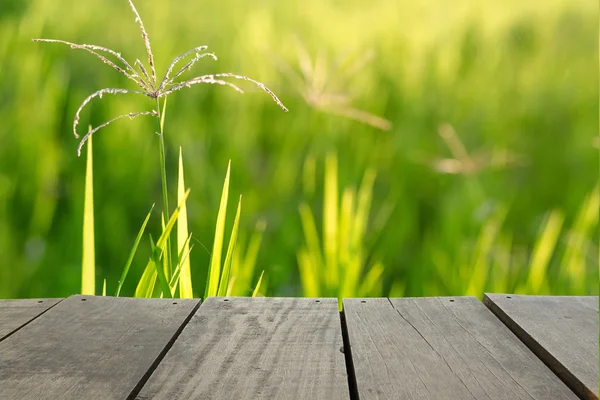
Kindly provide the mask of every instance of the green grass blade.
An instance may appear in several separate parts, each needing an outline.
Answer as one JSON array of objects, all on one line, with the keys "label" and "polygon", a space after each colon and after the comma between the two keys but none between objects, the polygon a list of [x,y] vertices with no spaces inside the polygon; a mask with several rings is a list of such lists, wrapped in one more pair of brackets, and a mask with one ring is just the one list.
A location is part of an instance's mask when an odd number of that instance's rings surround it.
[{"label": "green grass blade", "polygon": [[591,235],[594,229],[597,229],[598,220],[600,205],[600,194],[598,186],[585,198],[585,199],[579,210],[573,226],[568,234],[568,238],[564,255],[561,264],[561,273],[570,283],[571,294],[585,294],[586,270],[586,262],[585,258],[591,241]]},{"label": "green grass blade", "polygon": [[242,264],[244,269],[243,273],[251,279],[254,273],[255,266],[257,261],[260,248],[263,236],[266,229],[267,223],[263,220],[259,220],[256,225],[255,231],[252,236],[249,244],[247,248],[245,257]]},{"label": "green grass blade", "polygon": [[152,253],[152,261],[154,265],[157,274],[158,280],[163,296],[167,295],[169,299],[173,297],[168,281],[164,269],[164,265],[161,265],[161,256],[166,255],[166,240],[162,247],[154,246]]},{"label": "green grass blade", "polygon": [[241,212],[242,196],[240,196],[230,239],[226,256],[223,267],[223,273],[221,277],[221,280],[218,291],[218,296],[225,296],[229,285],[229,280],[233,255],[237,240],[238,233],[239,227],[239,223]]},{"label": "green grass blade", "polygon": [[564,220],[564,216],[559,210],[553,210],[550,214],[543,228],[534,248],[531,260],[529,274],[527,284],[527,289],[530,295],[542,294],[542,289],[545,289],[547,272],[550,261],[555,249],[556,245],[562,226]]},{"label": "green grass blade", "polygon": [[236,246],[233,253],[231,264],[231,268],[229,282],[226,296],[232,296],[238,292],[236,282],[241,281],[243,282],[245,277],[245,272],[242,276],[243,264],[241,252],[243,243],[243,239],[241,233],[238,237]]},{"label": "green grass blade", "polygon": [[406,283],[402,281],[394,281],[390,289],[389,296],[390,297],[404,297],[405,295]]},{"label": "green grass blade", "polygon": [[[162,249],[177,219],[179,208],[174,211],[174,212],[171,218],[164,228],[160,238],[156,244],[151,239],[152,254],[151,258],[146,267],[136,289],[135,297],[152,297],[157,277],[158,277],[158,268],[156,267],[162,264],[156,264],[154,254],[157,248]],[[184,201],[189,194],[189,188],[184,197]],[[162,286],[164,287],[164,282]],[[164,277],[164,270],[163,275]],[[165,280],[166,282],[166,275]]]},{"label": "green grass blade", "polygon": [[207,283],[204,297],[217,296],[220,275],[222,251],[226,216],[226,212],[228,196],[230,176],[230,170],[231,162],[229,162],[225,179],[216,223],[214,243],[208,275],[208,281]]},{"label": "green grass blade", "polygon": [[103,284],[102,296],[106,296],[107,288],[107,284],[106,279],[104,279]]},{"label": "green grass blade", "polygon": [[351,248],[357,248],[364,242],[368,223],[373,191],[373,187],[376,175],[375,171],[369,168],[366,172],[361,183],[358,194],[358,202],[354,222],[354,226],[352,230]]},{"label": "green grass blade", "polygon": [[229,280],[226,293],[225,296],[227,297],[232,296],[232,292],[236,281],[237,276],[232,275]]},{"label": "green grass blade", "polygon": [[351,257],[351,253],[356,249],[351,246],[351,241],[353,228],[352,223],[352,219],[354,211],[354,207],[355,191],[351,188],[346,188],[343,192],[340,210],[339,227],[339,262],[343,265],[347,263]]},{"label": "green grass blade", "polygon": [[337,155],[333,154],[326,155],[325,176],[325,188],[323,210],[323,241],[326,266],[326,279],[328,290],[333,290],[338,287],[339,282],[338,259],[338,177]]},{"label": "green grass blade", "polygon": [[470,263],[472,266],[472,271],[465,295],[477,297],[481,299],[483,295],[491,267],[490,262],[494,244],[504,221],[506,214],[506,210],[500,209],[496,214],[485,223],[479,235],[477,245],[473,257],[474,261]]},{"label": "green grass blade", "polygon": [[506,288],[510,287],[510,273],[512,269],[513,259],[512,255],[513,243],[513,238],[512,234],[503,233],[505,234],[499,234],[497,240],[499,249],[494,250],[492,272],[493,270],[493,275],[491,279],[489,290],[494,293],[501,293],[506,290]]},{"label": "green grass blade", "polygon": [[297,258],[301,283],[304,297],[320,297],[320,280],[317,274],[317,267],[314,263],[314,259],[306,249],[301,249],[297,254]]},{"label": "green grass blade", "polygon": [[319,271],[323,269],[324,264],[321,253],[318,234],[313,214],[310,208],[306,203],[302,203],[299,207],[301,222],[307,246],[306,250],[301,250],[298,257],[300,269],[301,278],[303,282],[304,294],[309,297],[316,297],[321,295],[321,284],[324,273],[320,276]]},{"label": "green grass blade", "polygon": [[175,290],[178,285],[181,269],[182,264],[186,259],[189,255],[193,246],[189,246],[189,242],[191,241],[191,233],[185,243],[187,244],[178,255],[178,260],[175,268],[171,277],[169,281],[170,286],[172,291],[175,292]]},{"label": "green grass blade", "polygon": [[181,298],[193,298],[193,293],[189,253],[189,241],[187,215],[187,210],[185,202],[181,203],[185,193],[184,172],[183,168],[182,153],[181,147],[180,146],[179,159],[178,194],[178,202],[182,204],[177,224],[177,239],[178,253],[183,251],[188,254],[184,261],[179,263],[180,269],[179,289]]},{"label": "green grass blade", "polygon": [[84,209],[83,224],[83,239],[82,270],[81,294],[91,295],[95,295],[95,256],[94,233],[94,215],[93,192],[93,170],[92,147],[91,136],[88,142],[85,181]]},{"label": "green grass blade", "polygon": [[[170,286],[172,291],[175,292],[175,291],[177,287],[180,275],[180,268],[175,268],[173,275],[169,283]],[[188,250],[187,253],[183,254],[182,260],[185,260],[189,255],[193,249],[195,245],[191,245]]]},{"label": "green grass blade", "polygon": [[152,260],[148,262],[148,263],[136,288],[135,292],[134,297],[141,298],[150,298],[153,294],[157,276],[156,269]]},{"label": "green grass blade", "polygon": [[262,271],[256,286],[252,294],[252,297],[256,297],[259,293],[261,286],[263,278],[264,272],[264,270]]},{"label": "green grass blade", "polygon": [[165,226],[161,235],[158,240],[156,244],[157,247],[162,248],[167,241],[174,226],[178,219],[182,205],[184,204],[188,197],[190,192],[189,188],[185,193],[178,206],[171,216],[168,222]]},{"label": "green grass blade", "polygon": [[[254,272],[256,268],[257,260],[263,237],[267,225],[266,221],[261,219],[257,223],[254,231],[251,237],[241,264],[242,269],[239,273],[237,282],[237,286],[243,288],[244,294],[247,294],[248,288],[250,288],[254,276]],[[236,246],[236,253],[239,253],[239,246]]]},{"label": "green grass blade", "polygon": [[256,224],[254,231],[247,246],[245,244],[243,232],[239,232],[231,263],[230,280],[226,296],[244,296],[249,295],[252,291],[252,282],[260,248],[263,237],[267,224],[262,218]]},{"label": "green grass blade", "polygon": [[166,294],[172,299],[172,293],[170,289],[168,279],[166,273],[165,274],[166,264],[161,269],[160,262],[161,255],[165,258],[168,253],[166,247],[172,230],[179,217],[181,209],[184,205],[190,192],[189,188],[185,193],[178,206],[171,216],[167,224],[164,226],[163,231],[156,244],[156,248],[153,251],[152,255],[159,282],[163,295]]},{"label": "green grass blade", "polygon": [[340,214],[340,230],[339,234],[340,252],[339,251],[341,275],[337,293],[338,298],[345,297],[354,297],[358,296],[357,289],[360,283],[360,276],[363,263],[363,236],[354,244],[354,232],[357,228],[356,221],[355,201],[356,193],[353,188],[346,188],[343,193]]},{"label": "green grass blade", "polygon": [[304,202],[299,205],[299,211],[301,219],[301,224],[303,229],[308,251],[318,264],[320,265],[324,264],[319,242],[319,236],[317,230],[314,216],[309,206]]},{"label": "green grass blade", "polygon": [[359,288],[359,296],[363,297],[368,297],[380,292],[377,286],[381,285],[382,281],[381,277],[383,276],[384,269],[384,265],[377,261],[371,268],[365,276]]},{"label": "green grass blade", "polygon": [[[159,284],[162,288],[160,293],[160,297],[163,297],[164,283],[161,283],[160,276],[161,265],[165,266],[161,261],[161,257],[164,253],[164,249],[158,247],[153,240],[152,235],[150,235],[151,254],[149,264],[148,262],[149,267],[154,269],[153,274],[154,279],[152,289],[153,290],[149,292],[147,297],[152,297],[154,290],[154,285],[158,276],[159,280]],[[162,275],[164,276],[164,270]],[[167,293],[171,293],[168,290]]]},{"label": "green grass blade", "polygon": [[358,287],[361,282],[360,276],[364,261],[358,253],[354,253],[349,260],[348,259],[344,265],[345,271],[344,277],[343,275],[342,280],[341,286],[338,293],[338,297],[359,297]]},{"label": "green grass blade", "polygon": [[144,221],[138,233],[122,273],[114,296],[118,297],[119,296],[123,284],[129,271],[131,265],[144,232],[154,207],[154,204],[153,204]]},{"label": "green grass blade", "polygon": [[[152,258],[150,258],[140,279],[136,288],[135,297],[148,298],[152,297],[152,293],[153,294],[157,276],[156,268],[154,262]],[[155,245],[150,234],[151,250],[153,254]]]},{"label": "green grass blade", "polygon": [[[170,238],[170,234],[169,234],[166,241],[160,247],[163,252],[161,256],[163,268],[163,272],[167,279],[171,276],[171,258],[170,245],[171,241]],[[166,227],[164,211],[161,215],[161,225],[163,233]]]}]

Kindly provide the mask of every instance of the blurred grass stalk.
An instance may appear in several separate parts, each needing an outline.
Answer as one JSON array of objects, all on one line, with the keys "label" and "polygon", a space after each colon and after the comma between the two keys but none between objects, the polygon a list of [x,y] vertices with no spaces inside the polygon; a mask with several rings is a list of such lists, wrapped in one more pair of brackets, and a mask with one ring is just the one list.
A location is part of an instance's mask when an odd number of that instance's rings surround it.
[{"label": "blurred grass stalk", "polygon": [[594,189],[585,199],[579,211],[574,224],[567,236],[566,248],[561,264],[563,267],[563,277],[568,280],[570,286],[570,290],[576,293],[585,293],[587,274],[586,267],[587,264],[586,259],[589,253],[592,242],[591,238],[595,229],[597,231],[600,205],[600,186],[597,185]]},{"label": "blurred grass stalk", "polygon": [[528,277],[526,283],[519,288],[518,292],[533,294],[549,294],[549,290],[547,277],[549,266],[552,256],[555,251],[564,220],[564,215],[558,210],[554,210],[549,213],[545,222],[540,229],[539,235],[533,250],[530,261]]},{"label": "blurred grass stalk", "polygon": [[[325,185],[323,208],[323,239],[319,238],[314,215],[306,201],[300,204],[299,210],[305,241],[305,246],[298,251],[297,256],[303,293],[306,297],[337,297],[340,301],[344,297],[365,297],[382,295],[382,278],[384,267],[381,262],[375,261],[367,268],[366,232],[368,224],[374,182],[376,174],[370,169],[366,171],[358,192],[352,187],[345,188],[342,194],[340,203],[338,193],[338,167],[337,156],[330,152],[325,159]],[[311,185],[308,192],[312,193]]]},{"label": "blurred grass stalk", "polygon": [[252,297],[256,297],[260,292],[264,294],[266,289],[263,281],[264,269],[260,275],[257,284],[252,291],[251,287],[256,267],[258,255],[265,230],[267,225],[265,221],[261,219],[256,224],[255,230],[249,240],[248,245],[244,254],[243,250],[245,242],[243,236],[238,237],[237,244],[234,251],[231,267],[231,278],[228,287],[228,296],[246,296],[252,292]]},{"label": "blurred grass stalk", "polygon": [[[565,217],[563,212],[556,210],[549,212],[538,230],[538,234],[531,252],[516,251],[513,247],[513,234],[502,230],[507,211],[506,207],[498,207],[492,216],[485,221],[472,249],[470,242],[466,241],[464,246],[454,255],[451,251],[446,254],[432,243],[436,238],[428,239],[435,267],[434,272],[445,285],[440,293],[454,293],[482,298],[485,291],[500,293],[518,293],[532,295],[546,295],[563,293],[573,295],[591,295],[593,290],[585,283],[590,279],[597,279],[596,272],[586,268],[590,265],[587,259],[593,251],[593,231],[597,228],[600,204],[600,195],[598,185],[583,201],[570,229],[565,228]],[[430,294],[436,294],[434,288],[429,288]]]}]

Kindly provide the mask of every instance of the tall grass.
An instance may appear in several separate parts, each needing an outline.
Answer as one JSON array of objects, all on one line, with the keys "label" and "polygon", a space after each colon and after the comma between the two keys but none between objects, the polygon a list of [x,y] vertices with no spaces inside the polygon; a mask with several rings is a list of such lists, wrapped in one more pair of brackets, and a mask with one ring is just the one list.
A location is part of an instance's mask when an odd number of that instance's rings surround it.
[{"label": "tall grass", "polygon": [[370,253],[366,245],[366,241],[375,175],[375,171],[367,170],[358,191],[351,186],[344,189],[339,197],[338,170],[338,161],[335,153],[329,153],[325,162],[324,193],[322,213],[322,235],[318,233],[315,215],[307,203],[301,203],[299,210],[306,244],[298,252],[298,262],[304,295],[310,297],[336,297],[340,300],[345,297],[382,296],[382,279],[384,268],[382,262],[369,260]]},{"label": "tall grass", "polygon": [[[378,213],[390,196],[396,206],[380,234],[368,236],[366,245],[384,264],[383,294],[426,295],[466,293],[468,288],[510,292],[527,285],[532,256],[552,209],[565,217],[545,274],[551,293],[572,294],[597,293],[598,235],[596,218],[579,217],[598,180],[598,70],[592,60],[597,59],[597,4],[583,0],[476,2],[472,0],[399,2],[390,0],[347,1],[342,4],[310,0],[303,3],[230,1],[226,10],[215,0],[186,3],[185,10],[168,2],[148,0],[138,8],[152,41],[156,73],[162,76],[173,58],[186,49],[205,43],[220,56],[218,64],[206,56],[193,65],[200,74],[218,73],[218,69],[240,71],[268,83],[294,112],[283,114],[261,93],[247,93],[245,102],[228,90],[185,90],[168,99],[164,140],[171,215],[176,203],[178,150],[183,147],[185,182],[192,190],[187,203],[193,289],[200,296],[208,269],[226,164],[232,158],[231,197],[244,196],[237,251],[250,255],[250,239],[258,221],[266,222],[253,274],[239,290],[250,295],[263,269],[267,295],[298,295],[303,292],[296,256],[305,243],[297,205],[305,198],[320,231],[324,173],[321,165],[328,150],[338,154],[339,207],[344,188],[360,183],[368,167],[377,171],[371,210]],[[31,37],[48,37],[118,48],[126,60],[148,59],[138,28],[124,1],[88,1],[83,8],[63,0],[18,2],[10,0],[0,14],[0,255],[0,297],[64,296],[80,290],[85,157],[78,158],[68,133],[81,100],[101,87],[140,89],[130,78],[94,60],[87,51],[70,52],[67,46],[26,44]],[[129,254],[152,203],[157,203],[120,291],[121,295],[133,294],[150,256],[149,231],[156,240],[161,233],[162,196],[156,116],[141,116],[129,121],[119,120],[94,134],[95,265],[98,294],[101,278],[107,278],[108,294],[114,293]],[[313,75],[303,76],[297,42],[311,65],[304,70],[328,78],[317,93],[348,101],[343,105],[390,121],[388,131],[308,103],[304,95]],[[106,95],[81,111],[81,126],[101,124],[124,112],[150,110],[156,106],[148,96],[133,94]],[[472,278],[481,235],[499,222],[502,209],[506,213],[485,261],[488,274]],[[302,192],[303,164],[308,154],[317,159],[312,196]],[[460,158],[448,146],[451,135],[442,137],[438,126],[451,126],[469,158]],[[343,69],[362,57],[368,61],[352,76],[345,76]],[[282,62],[292,68],[301,81],[294,85]],[[237,201],[229,201],[228,215],[235,216]],[[172,258],[179,252],[173,231]],[[234,222],[230,216],[224,228],[228,235]]]},{"label": "tall grass", "polygon": [[[266,92],[283,110],[288,111],[278,97],[262,83],[242,75],[229,73],[207,74],[183,81],[175,81],[178,77],[191,69],[196,62],[205,57],[218,59],[213,53],[204,53],[208,46],[197,46],[177,56],[171,63],[161,80],[157,79],[151,43],[143,21],[132,0],[127,0],[139,26],[147,55],[147,66],[139,60],[129,64],[118,52],[102,46],[75,43],[54,39],[32,39],[36,42],[65,44],[71,48],[87,51],[136,84],[142,91],[118,88],[106,88],[95,91],[80,104],[73,121],[73,132],[76,138],[80,137],[77,130],[82,110],[94,99],[107,94],[139,94],[155,100],[156,108],[150,111],[131,112],[119,115],[89,130],[80,141],[77,150],[78,156],[86,142],[90,143],[86,173],[86,182],[84,214],[84,245],[82,271],[82,293],[95,294],[93,192],[93,174],[91,146],[91,138],[94,133],[115,121],[125,117],[151,116],[156,117],[158,124],[160,171],[163,199],[162,232],[156,244],[150,236],[151,252],[150,259],[134,293],[139,297],[152,297],[155,293],[155,286],[158,278],[159,296],[174,297],[179,286],[179,297],[193,298],[190,267],[190,253],[186,201],[190,190],[185,190],[181,149],[179,155],[178,206],[167,221],[169,214],[164,123],[168,94],[198,84],[215,84],[229,87],[242,94],[242,89],[225,79],[231,78],[250,82]],[[228,166],[217,222],[212,257],[204,296],[225,296],[228,290],[232,258],[236,242],[241,208],[241,196],[224,264],[220,263],[229,186],[230,170]],[[145,220],[123,272],[117,289],[119,293],[146,224]],[[177,222],[177,259],[172,256],[171,231]],[[176,64],[187,58],[188,63],[171,76]],[[160,98],[165,98],[161,107]],[[105,284],[102,293],[106,292]]]},{"label": "tall grass", "polygon": [[429,287],[431,293],[452,293],[482,297],[484,292],[505,292],[527,294],[596,294],[593,285],[585,285],[591,280],[597,280],[596,271],[589,267],[596,258],[597,248],[591,238],[593,234],[592,230],[598,226],[598,191],[596,187],[584,200],[574,221],[569,226],[565,226],[565,215],[558,210],[549,211],[541,221],[535,242],[531,249],[514,249],[517,233],[509,231],[504,224],[508,210],[500,206],[487,221],[480,231],[475,242],[467,239],[455,259],[451,252],[444,253],[438,250],[434,243],[429,243],[433,252],[432,258],[435,268],[432,273],[442,277],[445,286]]}]

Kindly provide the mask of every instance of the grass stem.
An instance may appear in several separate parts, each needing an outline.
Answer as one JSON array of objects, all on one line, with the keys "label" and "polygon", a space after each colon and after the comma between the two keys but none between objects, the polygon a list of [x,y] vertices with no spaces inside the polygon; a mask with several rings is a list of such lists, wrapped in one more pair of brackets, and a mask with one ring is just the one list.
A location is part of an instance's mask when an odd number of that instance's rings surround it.
[{"label": "grass stem", "polygon": [[[159,144],[160,162],[163,203],[163,215],[170,215],[168,203],[167,177],[166,174],[166,155],[164,137],[164,121],[166,106],[166,97],[161,111],[159,99],[157,97],[156,102],[156,109],[158,114],[159,128]],[[167,250],[166,256],[168,260],[167,262],[169,267],[169,273],[172,273],[171,243],[170,237],[169,237],[166,244]]]}]

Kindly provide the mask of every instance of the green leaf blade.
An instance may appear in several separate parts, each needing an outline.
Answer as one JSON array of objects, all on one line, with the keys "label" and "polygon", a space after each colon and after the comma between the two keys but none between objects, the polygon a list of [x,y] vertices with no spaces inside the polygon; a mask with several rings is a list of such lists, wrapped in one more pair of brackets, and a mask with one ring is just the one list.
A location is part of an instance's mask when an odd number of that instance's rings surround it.
[{"label": "green leaf blade", "polygon": [[189,255],[185,259],[181,261],[179,282],[180,298],[193,298],[193,290],[191,276],[191,272],[189,252],[189,240],[186,203],[183,199],[185,192],[184,173],[183,169],[182,150],[180,146],[179,159],[178,194],[178,202],[183,205],[181,207],[177,224],[177,239],[178,253],[183,252]]},{"label": "green leaf blade", "polygon": [[264,270],[262,271],[256,286],[252,294],[252,297],[256,297],[259,293],[261,286],[263,278],[264,272]]},{"label": "green leaf blade", "polygon": [[87,151],[85,183],[84,205],[83,228],[83,242],[82,265],[82,271],[81,294],[91,295],[95,295],[95,253],[94,220],[93,185],[93,169],[92,146],[92,141],[90,136]]},{"label": "green leaf blade", "polygon": [[216,296],[218,292],[218,288],[220,275],[221,261],[226,215],[230,176],[230,170],[231,162],[229,162],[223,188],[215,229],[215,235],[209,271],[208,281],[206,286],[205,297]]},{"label": "green leaf blade", "polygon": [[223,272],[220,283],[218,291],[218,296],[225,296],[229,285],[229,280],[232,262],[234,251],[236,245],[239,227],[239,223],[241,212],[242,196],[240,196],[231,235],[225,260],[223,266]]},{"label": "green leaf blade", "polygon": [[124,268],[115,293],[115,297],[119,297],[122,286],[126,278],[140,242],[152,212],[154,208],[154,204],[153,204],[144,221],[139,231],[135,240]]}]

